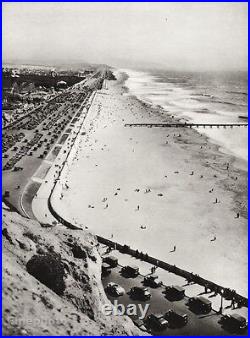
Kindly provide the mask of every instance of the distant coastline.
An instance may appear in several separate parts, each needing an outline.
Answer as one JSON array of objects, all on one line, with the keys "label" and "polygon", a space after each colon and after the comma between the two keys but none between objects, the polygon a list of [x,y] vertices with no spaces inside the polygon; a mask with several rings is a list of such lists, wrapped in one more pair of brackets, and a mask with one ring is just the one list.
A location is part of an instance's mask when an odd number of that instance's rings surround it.
[{"label": "distant coastline", "polygon": [[[154,106],[160,106],[169,114],[186,121],[190,120],[197,123],[207,122],[216,123],[227,123],[240,121],[239,115],[247,116],[247,88],[246,75],[244,71],[241,77],[237,71],[238,78],[232,88],[237,86],[237,90],[227,90],[229,86],[227,78],[229,77],[230,81],[235,77],[226,73],[222,79],[216,75],[215,80],[208,79],[204,71],[199,78],[199,73],[164,71],[160,72],[155,70],[150,72],[121,69],[127,73],[129,77],[125,84],[128,88],[129,92],[134,95],[139,99]],[[248,150],[247,152],[248,141],[247,128],[244,130],[235,128],[234,130],[219,130],[199,129],[198,131],[208,136],[212,142],[220,146],[221,151],[236,157],[240,167],[247,170]],[[221,94],[213,87],[214,81],[217,85],[218,81],[226,87]],[[240,97],[243,91],[244,97]],[[239,84],[242,87],[238,88]]]}]

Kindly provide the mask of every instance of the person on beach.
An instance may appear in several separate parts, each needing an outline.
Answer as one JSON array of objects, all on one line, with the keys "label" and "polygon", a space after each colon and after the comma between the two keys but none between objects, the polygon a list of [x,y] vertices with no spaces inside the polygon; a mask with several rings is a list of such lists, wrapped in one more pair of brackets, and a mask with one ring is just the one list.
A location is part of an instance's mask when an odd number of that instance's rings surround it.
[{"label": "person on beach", "polygon": [[204,287],[205,289],[205,291],[203,292],[208,293],[209,285],[210,284],[205,283]]},{"label": "person on beach", "polygon": [[233,297],[231,304],[231,308],[234,309],[235,309],[235,299]]},{"label": "person on beach", "polygon": [[216,239],[216,236],[215,236],[210,240],[211,242],[216,241],[217,237]]},{"label": "person on beach", "polygon": [[176,250],[176,245],[174,245],[173,250],[169,251],[171,252],[175,252]]},{"label": "person on beach", "polygon": [[151,273],[154,274],[157,268],[157,266],[153,266],[151,269]]},{"label": "person on beach", "polygon": [[138,204],[137,206],[137,210],[138,212],[140,208]]},{"label": "person on beach", "polygon": [[151,274],[154,274],[156,269],[156,267],[154,266],[152,267],[151,268]]}]

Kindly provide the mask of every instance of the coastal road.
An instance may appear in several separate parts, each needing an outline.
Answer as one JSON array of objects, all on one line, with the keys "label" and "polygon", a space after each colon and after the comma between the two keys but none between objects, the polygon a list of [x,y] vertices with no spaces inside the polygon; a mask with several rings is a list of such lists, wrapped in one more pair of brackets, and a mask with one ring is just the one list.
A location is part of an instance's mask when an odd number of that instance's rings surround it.
[{"label": "coastal road", "polygon": [[[67,135],[67,131],[70,131],[69,124],[71,119],[75,114],[76,105],[79,106],[85,93],[80,93],[69,88],[65,93],[57,96],[58,102],[56,101],[50,104],[46,103],[42,110],[40,108],[40,115],[36,117],[34,114],[19,121],[15,129],[11,129],[5,131],[4,145],[12,136],[12,142],[17,132],[23,136],[15,145],[6,150],[3,157],[3,191],[9,192],[9,197],[5,197],[20,213],[29,218],[33,218],[34,216],[30,207],[31,197],[30,195],[35,194],[38,187],[38,180],[34,180],[30,178],[40,172],[37,178],[40,179],[42,173],[43,177],[47,172],[41,172],[49,169],[49,163],[52,160],[47,161],[47,159],[52,158],[51,154],[55,154],[55,149],[59,148],[63,142],[62,137],[63,134]],[[72,94],[69,95],[70,89]]]},{"label": "coastal road", "polygon": [[[71,133],[68,137],[66,142],[61,146],[61,149],[53,164],[42,183],[42,184],[32,202],[32,209],[35,216],[38,221],[42,223],[57,224],[58,222],[53,216],[50,212],[48,208],[48,200],[50,197],[51,192],[55,187],[56,185],[60,185],[60,190],[62,189],[63,181],[59,177],[64,168],[70,165],[70,159],[68,158],[70,154],[74,153],[77,147],[74,143],[76,136],[76,134],[82,130],[84,122],[88,112],[88,111],[82,104],[80,108],[77,112],[81,113],[77,122],[72,127]],[[91,106],[95,95],[94,91],[85,104]],[[56,196],[59,198],[61,196]]]}]

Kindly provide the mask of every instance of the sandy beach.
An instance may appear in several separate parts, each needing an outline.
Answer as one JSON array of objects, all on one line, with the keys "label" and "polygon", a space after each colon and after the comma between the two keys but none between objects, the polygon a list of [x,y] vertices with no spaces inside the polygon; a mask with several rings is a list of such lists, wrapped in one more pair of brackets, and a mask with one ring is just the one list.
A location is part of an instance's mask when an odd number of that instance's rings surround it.
[{"label": "sandy beach", "polygon": [[3,4],[2,46],[2,226],[3,284],[2,331],[5,336],[216,336],[248,335],[248,7],[246,3],[217,2],[192,3],[182,2],[67,2],[29,3],[7,2]]},{"label": "sandy beach", "polygon": [[[247,173],[238,168],[235,157],[221,153],[218,146],[209,142],[207,138],[192,129],[160,128],[132,128],[124,127],[124,123],[143,122],[165,122],[173,119],[162,110],[150,107],[129,94],[124,86],[124,76],[119,75],[119,81],[106,81],[106,88],[97,92],[79,136],[71,152],[52,197],[53,208],[65,219],[94,233],[142,251],[200,275],[222,285],[235,289],[243,295],[247,296]],[[47,189],[43,184],[38,192],[38,197],[33,202],[33,211],[38,220],[45,222],[44,212],[44,194]],[[49,170],[48,176],[53,181],[53,171]],[[39,200],[39,193],[43,195]]]}]

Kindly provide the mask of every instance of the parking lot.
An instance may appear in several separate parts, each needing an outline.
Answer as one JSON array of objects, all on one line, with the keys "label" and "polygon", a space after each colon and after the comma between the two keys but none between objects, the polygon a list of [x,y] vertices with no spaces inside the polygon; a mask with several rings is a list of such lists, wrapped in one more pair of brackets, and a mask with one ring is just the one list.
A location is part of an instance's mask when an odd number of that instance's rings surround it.
[{"label": "parking lot", "polygon": [[[47,103],[35,111],[30,115],[25,117],[14,125],[6,128],[3,133],[3,186],[3,190],[4,198],[24,216],[34,218],[31,208],[31,201],[35,194],[34,183],[31,178],[36,172],[38,168],[37,177],[43,179],[47,169],[46,165],[52,166],[50,162],[54,160],[61,148],[60,139],[65,141],[68,134],[63,133],[67,128],[68,124],[72,122],[73,117],[77,122],[78,108],[87,103],[89,97],[92,91],[87,89],[78,91],[70,88],[67,92],[63,93]],[[27,187],[30,182],[31,188]],[[34,192],[30,196],[30,191]],[[51,151],[54,147],[57,149]]]},{"label": "parking lot", "polygon": [[[195,296],[202,295],[209,299],[212,295],[203,295],[204,292],[197,293],[192,285],[178,283],[180,286],[184,287],[186,296],[181,300],[168,300],[165,294],[165,287],[164,285],[156,288],[147,287],[151,294],[150,300],[142,301],[131,299],[129,292],[133,286],[144,286],[143,282],[145,273],[145,268],[141,269],[144,273],[134,278],[124,277],[121,273],[122,266],[118,265],[117,267],[111,269],[111,273],[107,275],[102,279],[105,290],[109,282],[114,282],[121,286],[125,289],[125,294],[119,297],[113,297],[107,292],[108,299],[114,304],[115,300],[120,304],[127,306],[130,304],[135,304],[137,308],[137,316],[130,316],[134,320],[140,315],[139,304],[145,308],[145,304],[149,304],[149,307],[145,317],[151,314],[160,314],[164,315],[167,311],[171,309],[180,314],[187,314],[188,318],[188,321],[186,325],[182,327],[168,328],[161,330],[156,330],[152,328],[148,331],[152,334],[162,336],[169,335],[236,335],[236,332],[230,332],[222,327],[220,323],[218,323],[222,316],[213,310],[206,314],[196,313],[192,310],[191,310],[187,304],[190,296]],[[169,277],[169,284],[166,281],[166,277],[163,281],[165,285],[170,285],[174,284],[174,279],[173,274],[168,273]],[[161,276],[161,269],[157,269],[156,274]],[[150,274],[150,269],[148,269],[146,274]],[[125,259],[128,255],[123,255]],[[181,282],[180,277],[178,282]],[[119,257],[119,264],[120,262],[120,256]]]}]

